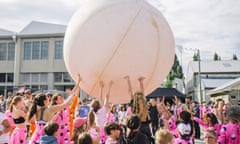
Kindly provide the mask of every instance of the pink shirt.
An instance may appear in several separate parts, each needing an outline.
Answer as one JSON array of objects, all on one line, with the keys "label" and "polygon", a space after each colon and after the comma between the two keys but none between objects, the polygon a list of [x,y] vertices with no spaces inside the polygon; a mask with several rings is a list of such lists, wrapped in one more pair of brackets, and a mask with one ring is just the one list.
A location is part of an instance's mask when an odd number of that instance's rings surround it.
[{"label": "pink shirt", "polygon": [[221,144],[226,144],[224,143],[231,144],[240,144],[240,123],[236,124],[234,124],[230,122],[227,124],[222,126],[222,127],[219,138],[218,139],[218,143]]}]

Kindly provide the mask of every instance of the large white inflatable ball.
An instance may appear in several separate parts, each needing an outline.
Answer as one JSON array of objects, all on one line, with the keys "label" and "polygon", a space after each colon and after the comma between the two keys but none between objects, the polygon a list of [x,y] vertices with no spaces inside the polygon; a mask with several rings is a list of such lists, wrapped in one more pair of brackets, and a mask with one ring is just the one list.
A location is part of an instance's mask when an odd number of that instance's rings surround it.
[{"label": "large white inflatable ball", "polygon": [[75,81],[79,72],[83,80],[81,84],[81,88],[90,95],[99,98],[100,88],[99,84],[102,80],[105,84],[103,95],[104,97],[106,95],[109,81],[112,80],[114,83],[112,87],[110,98],[110,102],[115,103],[125,103],[130,101],[130,95],[128,92],[128,85],[124,76],[129,76],[131,81],[133,91],[140,91],[138,79],[140,77],[145,77],[144,83],[145,95],[151,92],[162,83],[171,69],[174,59],[175,52],[174,49],[175,45],[173,35],[168,24],[160,12],[146,1],[142,0],[89,0],[88,2],[81,6],[71,19],[66,32],[64,42],[64,59],[68,71]]}]

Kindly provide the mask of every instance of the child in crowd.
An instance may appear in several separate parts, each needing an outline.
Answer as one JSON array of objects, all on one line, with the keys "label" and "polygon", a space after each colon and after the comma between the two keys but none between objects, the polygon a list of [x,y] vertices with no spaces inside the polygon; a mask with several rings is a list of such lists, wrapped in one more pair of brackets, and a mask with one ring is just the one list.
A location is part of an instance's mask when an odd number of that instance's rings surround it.
[{"label": "child in crowd", "polygon": [[204,133],[204,138],[205,144],[216,144],[217,138],[216,132],[213,130],[206,130]]},{"label": "child in crowd", "polygon": [[177,129],[179,133],[179,138],[175,139],[175,144],[193,144],[192,135],[193,137],[193,121],[191,119],[191,115],[190,113],[186,111],[182,111],[180,114],[180,121],[177,126]]},{"label": "child in crowd", "polygon": [[91,137],[88,133],[84,132],[85,133],[80,134],[78,138],[78,144],[93,144],[92,138]]},{"label": "child in crowd", "polygon": [[58,144],[57,139],[58,131],[59,127],[57,123],[53,122],[49,122],[46,126],[45,124],[44,131],[45,135],[41,136],[40,140],[40,144]]},{"label": "child in crowd", "polygon": [[82,118],[80,117],[75,119],[73,125],[74,123],[74,127],[73,134],[71,141],[72,140],[74,144],[77,144],[78,140],[78,137],[79,135],[87,130],[87,118]]},{"label": "child in crowd", "polygon": [[[104,84],[101,80],[100,85],[101,89],[100,100],[93,100],[91,104],[91,106],[92,110],[89,113],[89,115],[94,116],[95,122],[97,127],[98,126],[100,129],[100,142],[101,144],[105,142],[107,137],[106,136],[104,132],[104,126],[107,121],[107,114],[109,110],[109,101],[110,91],[113,83],[114,82],[110,81],[109,86],[109,88],[106,96],[104,101],[104,103],[102,99],[102,95]],[[90,134],[92,135],[91,132]]]},{"label": "child in crowd", "polygon": [[120,135],[120,133],[121,127],[117,124],[113,122],[109,123],[107,123],[104,128],[105,132],[108,136],[107,140],[106,140],[105,144],[118,144],[118,139]]},{"label": "child in crowd", "polygon": [[171,134],[173,133],[171,133],[167,130],[159,129],[156,133],[155,135],[156,139],[156,144],[174,144],[174,136]]}]

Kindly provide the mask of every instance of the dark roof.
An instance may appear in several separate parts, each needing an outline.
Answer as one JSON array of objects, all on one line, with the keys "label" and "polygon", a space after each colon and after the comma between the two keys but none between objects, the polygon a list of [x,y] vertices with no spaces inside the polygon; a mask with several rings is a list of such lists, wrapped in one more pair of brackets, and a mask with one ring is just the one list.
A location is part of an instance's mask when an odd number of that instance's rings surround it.
[{"label": "dark roof", "polygon": [[166,98],[170,97],[169,98],[176,96],[179,98],[185,98],[185,94],[181,93],[181,92],[174,88],[158,88],[155,90],[146,97],[149,98],[153,98],[165,96]]}]

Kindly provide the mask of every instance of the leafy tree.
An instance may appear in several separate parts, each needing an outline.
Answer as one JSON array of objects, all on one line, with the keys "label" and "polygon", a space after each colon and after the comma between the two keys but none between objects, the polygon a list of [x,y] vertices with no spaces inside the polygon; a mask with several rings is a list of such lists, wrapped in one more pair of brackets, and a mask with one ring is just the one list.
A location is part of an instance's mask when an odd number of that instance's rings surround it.
[{"label": "leafy tree", "polygon": [[198,53],[194,53],[193,57],[193,61],[198,61],[199,57],[199,54]]},{"label": "leafy tree", "polygon": [[221,58],[215,51],[213,59],[214,61],[218,61],[222,59]]},{"label": "leafy tree", "polygon": [[182,66],[180,64],[178,59],[176,55],[175,56],[174,63],[171,70],[168,75],[167,78],[167,80],[165,84],[165,87],[170,88],[168,87],[172,87],[172,80],[174,80],[174,78],[178,78],[182,79],[183,77],[183,73]]},{"label": "leafy tree", "polygon": [[233,56],[232,60],[238,60],[238,58],[236,54],[233,54]]}]

